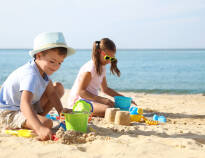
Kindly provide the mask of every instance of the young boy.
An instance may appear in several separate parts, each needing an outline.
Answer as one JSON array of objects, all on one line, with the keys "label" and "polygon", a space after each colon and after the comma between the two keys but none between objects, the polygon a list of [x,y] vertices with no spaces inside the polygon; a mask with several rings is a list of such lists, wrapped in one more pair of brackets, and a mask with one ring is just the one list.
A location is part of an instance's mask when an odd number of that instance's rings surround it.
[{"label": "young boy", "polygon": [[60,68],[61,63],[63,62],[66,56],[71,55],[75,52],[75,50],[67,46],[63,34],[59,32],[48,32],[39,34],[34,40],[34,49],[28,53],[35,59],[31,61],[20,67],[10,74],[4,83],[1,88],[0,95],[0,124],[12,129],[19,128],[26,128],[33,129],[37,133],[41,140],[46,140],[50,139],[52,134],[50,129],[52,128],[53,124],[52,120],[46,118],[45,115],[54,107],[59,114],[64,110],[60,100],[64,93],[64,88],[61,83],[53,83],[48,76],[51,75]]}]

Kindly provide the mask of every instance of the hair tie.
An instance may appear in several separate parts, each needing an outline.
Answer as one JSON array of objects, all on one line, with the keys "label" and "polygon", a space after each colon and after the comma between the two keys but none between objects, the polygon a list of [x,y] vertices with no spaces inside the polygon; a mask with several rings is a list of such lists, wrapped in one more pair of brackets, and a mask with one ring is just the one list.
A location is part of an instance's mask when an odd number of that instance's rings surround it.
[{"label": "hair tie", "polygon": [[100,41],[96,41],[96,44],[99,45],[100,45]]}]

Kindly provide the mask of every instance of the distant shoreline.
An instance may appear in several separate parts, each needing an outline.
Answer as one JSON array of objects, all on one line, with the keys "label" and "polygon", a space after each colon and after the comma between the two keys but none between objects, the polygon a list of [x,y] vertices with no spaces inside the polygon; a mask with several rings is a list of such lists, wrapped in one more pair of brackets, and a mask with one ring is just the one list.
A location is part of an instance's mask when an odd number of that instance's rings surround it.
[{"label": "distant shoreline", "polygon": [[[192,50],[197,51],[205,51],[205,48],[118,48],[118,50],[126,50],[141,51],[163,51],[161,50],[168,51],[194,51]],[[30,50],[33,48],[0,48],[0,50]],[[78,51],[79,50],[91,50],[93,49],[83,48],[77,49],[79,48],[75,49]]]}]

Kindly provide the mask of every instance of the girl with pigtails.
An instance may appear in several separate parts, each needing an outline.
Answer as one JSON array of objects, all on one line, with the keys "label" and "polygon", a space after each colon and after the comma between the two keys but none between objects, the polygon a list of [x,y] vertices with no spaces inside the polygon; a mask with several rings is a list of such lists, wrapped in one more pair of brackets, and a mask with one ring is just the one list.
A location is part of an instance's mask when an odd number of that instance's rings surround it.
[{"label": "girl with pigtails", "polygon": [[68,105],[71,109],[75,102],[79,100],[79,99],[83,99],[87,100],[91,102],[93,106],[93,115],[96,116],[104,116],[106,108],[114,107],[114,102],[111,100],[107,98],[98,95],[98,91],[100,88],[102,92],[112,97],[117,96],[123,96],[114,90],[108,87],[106,79],[106,66],[107,64],[111,64],[110,70],[113,75],[117,75],[119,78],[120,74],[120,71],[117,66],[117,59],[115,58],[116,52],[116,47],[113,41],[108,38],[104,38],[99,41],[95,41],[93,45],[92,54],[92,59],[83,65],[80,70],[72,88],[70,92],[68,100]]}]

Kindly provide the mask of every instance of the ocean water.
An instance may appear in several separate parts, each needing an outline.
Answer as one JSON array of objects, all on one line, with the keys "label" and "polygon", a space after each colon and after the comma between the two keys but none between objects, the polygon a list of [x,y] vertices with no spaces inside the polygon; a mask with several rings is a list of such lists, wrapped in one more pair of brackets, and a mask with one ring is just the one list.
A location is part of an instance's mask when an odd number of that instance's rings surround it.
[{"label": "ocean water", "polygon": [[[195,50],[190,50],[118,50],[116,56],[118,59],[118,66],[121,72],[121,77],[114,76],[110,73],[108,64],[107,68],[107,78],[108,86],[116,90],[123,91],[127,91],[149,93],[161,93],[184,94],[190,94],[205,93],[205,50]],[[60,69],[50,77],[55,81],[62,82],[65,88],[70,89],[74,81],[81,66],[91,58],[91,50],[77,50],[76,54],[65,59],[65,60]],[[31,59],[28,53],[29,49],[0,49],[0,84],[1,86],[7,77],[11,72]]]}]

